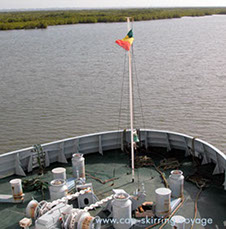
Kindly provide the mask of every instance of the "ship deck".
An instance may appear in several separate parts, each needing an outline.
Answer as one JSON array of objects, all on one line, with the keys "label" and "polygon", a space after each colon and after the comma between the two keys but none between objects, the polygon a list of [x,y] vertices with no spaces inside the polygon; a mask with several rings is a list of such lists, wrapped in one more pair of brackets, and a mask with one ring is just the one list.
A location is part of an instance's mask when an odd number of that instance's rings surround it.
[{"label": "ship deck", "polygon": [[[111,150],[103,153],[103,155],[98,153],[85,155],[86,173],[90,174],[103,180],[111,179],[113,176],[119,179],[103,184],[93,179],[87,175],[86,177],[87,183],[92,183],[93,185],[95,194],[101,199],[112,194],[112,189],[124,189],[127,193],[132,194],[136,189],[141,188],[141,184],[143,183],[147,194],[146,201],[155,201],[155,189],[165,186],[160,175],[153,166],[143,167],[135,169],[135,182],[131,184],[131,169],[129,165],[130,160],[128,155],[118,150]],[[207,188],[203,189],[198,199],[197,225],[195,224],[194,228],[199,229],[203,228],[212,229],[214,228],[219,229],[224,228],[224,224],[226,212],[226,198],[223,186],[218,184],[224,179],[218,175],[213,176],[211,175],[214,168],[215,167],[210,164],[198,167],[205,175],[210,177],[211,182]],[[12,204],[0,203],[0,220],[1,228],[6,229],[13,229],[20,228],[18,222],[25,217],[25,208],[32,197],[39,201],[43,199],[41,192],[33,191],[35,192],[25,192],[25,201],[21,204]],[[184,216],[187,219],[194,219],[194,207],[196,196],[199,191],[195,184],[185,181],[184,190],[184,202],[176,214]],[[181,165],[179,169],[183,171],[185,177],[194,173],[197,169],[194,165],[191,158],[186,158],[181,154],[169,155],[169,157],[176,156]],[[40,179],[50,182],[52,177],[51,170],[56,167],[65,167],[67,172],[67,178],[72,177],[72,168],[71,163],[63,164],[55,163],[46,169],[46,174]],[[12,176],[0,180],[0,189],[1,194],[11,194],[9,182],[12,179],[19,176]],[[157,150],[155,154],[151,149],[149,154],[157,164],[160,159],[162,159],[162,155]],[[22,180],[37,177],[37,171],[32,171],[27,177],[23,177]],[[168,178],[172,168],[164,171],[166,178]],[[49,201],[49,195],[47,190],[45,193],[45,199]],[[213,223],[211,224],[204,225],[207,220]],[[190,228],[192,224],[186,224],[186,229]],[[164,228],[172,228],[168,223]],[[153,228],[160,228],[157,226]]]}]

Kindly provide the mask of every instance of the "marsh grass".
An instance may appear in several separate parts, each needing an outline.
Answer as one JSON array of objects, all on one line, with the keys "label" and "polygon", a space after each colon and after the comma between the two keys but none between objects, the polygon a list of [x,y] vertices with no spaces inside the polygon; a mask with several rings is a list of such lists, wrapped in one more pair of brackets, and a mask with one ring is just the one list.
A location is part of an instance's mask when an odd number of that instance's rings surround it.
[{"label": "marsh grass", "polygon": [[129,16],[134,18],[134,21],[157,20],[161,19],[180,18],[184,16],[189,16],[193,17],[200,16],[204,16],[216,14],[226,14],[226,8],[165,8],[167,9],[159,8],[153,9],[142,9],[104,10],[78,10],[56,11],[40,11],[18,12],[4,12],[0,13],[0,30],[28,29],[44,29],[49,26],[56,25],[75,24],[82,23],[97,23],[120,22],[125,22],[125,17]]}]

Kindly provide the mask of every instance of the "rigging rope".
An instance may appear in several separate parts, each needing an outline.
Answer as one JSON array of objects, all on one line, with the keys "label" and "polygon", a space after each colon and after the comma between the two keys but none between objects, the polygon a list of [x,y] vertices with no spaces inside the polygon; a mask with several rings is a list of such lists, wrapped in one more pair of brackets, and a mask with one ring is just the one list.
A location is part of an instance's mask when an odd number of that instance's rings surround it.
[{"label": "rigging rope", "polygon": [[[136,62],[133,45],[131,51],[132,55],[132,65],[133,69],[132,73],[133,75],[132,80],[132,84],[135,89],[135,86],[136,86],[139,104],[138,106],[140,107],[142,122],[144,129],[146,125],[145,126],[144,110],[141,97],[141,93],[139,81],[137,71]],[[118,127],[118,131],[120,128],[122,116],[123,95],[124,95],[125,80],[126,66],[127,60],[126,62],[126,57],[128,53],[129,52],[125,51],[124,60],[124,65],[122,81],[121,87],[120,106],[119,112]],[[133,90],[133,107],[134,123],[137,122],[136,115],[134,111],[135,106],[134,101],[135,101],[134,94],[135,94]],[[129,112],[128,115],[127,119],[128,121],[127,126],[129,126],[130,125],[129,120]],[[132,20],[131,27],[133,30],[133,25],[134,21]],[[128,103],[126,104],[129,104],[129,99],[128,97]],[[135,85],[134,85],[134,81],[137,84]],[[135,126],[134,124],[134,129],[135,129],[136,124]],[[128,86],[128,90],[129,91],[129,88]],[[128,94],[130,93],[128,92]],[[129,110],[129,107],[128,108]]]},{"label": "rigging rope", "polygon": [[145,128],[145,124],[144,111],[141,97],[140,86],[138,78],[136,63],[135,55],[134,53],[134,49],[132,45],[132,52],[133,60],[132,58],[134,68],[134,72],[133,70],[135,76],[137,87],[138,99],[140,104],[139,104],[140,106],[142,119],[144,129]]},{"label": "rigging rope", "polygon": [[120,128],[121,117],[122,111],[123,92],[124,86],[125,75],[126,69],[126,56],[127,54],[125,50],[124,61],[124,65],[123,74],[121,88],[120,104],[119,112],[118,127],[118,132]]},{"label": "rigging rope", "polygon": [[[140,106],[141,116],[141,117],[143,124],[144,129],[145,127],[144,110],[141,98],[140,87],[138,78],[137,73],[136,63],[135,58],[133,45],[131,50],[132,72],[132,87],[133,89],[135,80],[136,82],[136,86],[138,97],[138,106]],[[121,122],[122,116],[123,96],[125,80],[126,66],[126,57],[128,53],[129,52],[125,51],[124,61],[124,65],[122,81],[121,86],[120,106],[119,110],[118,129],[118,133],[121,134],[119,133]],[[137,125],[139,129],[140,127],[141,126],[137,124],[138,122],[137,123],[136,113],[134,112],[135,108],[135,101],[134,90],[132,89],[132,94],[133,94],[132,99],[133,111],[133,120],[134,124],[133,129],[137,129],[136,128]],[[127,118],[128,123],[127,123],[126,127],[124,126],[123,128],[128,128],[130,125],[130,115],[128,111],[127,113],[128,117]],[[128,101],[127,106],[128,110],[130,109],[129,105],[130,103],[130,99],[127,95]],[[128,85],[128,95],[130,94],[130,89]],[[133,29],[133,26],[134,20],[132,20],[132,24],[131,29]]]}]

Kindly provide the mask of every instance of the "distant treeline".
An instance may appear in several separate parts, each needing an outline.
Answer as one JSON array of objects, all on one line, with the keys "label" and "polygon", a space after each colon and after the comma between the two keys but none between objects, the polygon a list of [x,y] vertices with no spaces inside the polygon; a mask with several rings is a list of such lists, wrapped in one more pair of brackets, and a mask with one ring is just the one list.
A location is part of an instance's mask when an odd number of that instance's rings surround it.
[{"label": "distant treeline", "polygon": [[0,30],[27,29],[34,29],[38,28],[43,29],[49,26],[54,25],[76,24],[79,23],[96,23],[119,22],[126,22],[125,16],[129,16],[134,18],[134,21],[155,20],[161,19],[180,18],[184,16],[203,16],[217,14],[226,14],[226,8],[169,8],[165,9],[161,8],[156,8],[154,9],[139,9],[107,10],[82,10],[48,11],[40,11],[18,12],[4,12],[0,13]]}]

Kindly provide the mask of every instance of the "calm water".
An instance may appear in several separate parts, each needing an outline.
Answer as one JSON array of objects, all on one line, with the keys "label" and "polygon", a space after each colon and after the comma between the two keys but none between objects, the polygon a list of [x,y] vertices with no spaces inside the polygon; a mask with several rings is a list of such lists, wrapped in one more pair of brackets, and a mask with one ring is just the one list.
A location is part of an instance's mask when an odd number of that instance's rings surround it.
[{"label": "calm water", "polygon": [[[111,24],[100,24],[61,26],[50,27],[46,30],[14,31],[0,32],[0,153],[11,151],[36,144],[94,132],[118,129],[119,112],[125,53],[113,41],[123,37],[127,28],[125,23],[113,23]],[[183,133],[198,137],[209,142],[226,153],[226,20],[226,16],[212,16],[210,17],[187,18],[134,23],[135,42],[134,47],[136,62],[137,74],[143,106],[146,128],[164,129]],[[125,81],[123,95],[121,128],[128,126],[127,101],[127,81]],[[135,104],[136,108],[136,125],[142,127],[141,115],[136,92]]]}]

